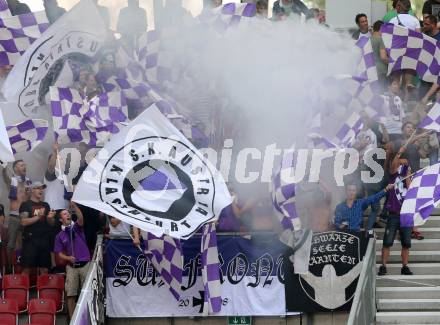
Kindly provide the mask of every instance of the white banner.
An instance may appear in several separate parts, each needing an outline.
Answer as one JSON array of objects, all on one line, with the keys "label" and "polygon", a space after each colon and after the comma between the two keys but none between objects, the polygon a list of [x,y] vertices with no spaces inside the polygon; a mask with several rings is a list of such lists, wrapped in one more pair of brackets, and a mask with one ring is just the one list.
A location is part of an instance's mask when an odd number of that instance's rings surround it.
[{"label": "white banner", "polygon": [[2,114],[0,110],[0,165],[4,165],[5,163],[14,161],[14,157],[10,143],[8,133],[7,134],[5,123]]},{"label": "white banner", "polygon": [[189,238],[203,224],[217,219],[222,209],[231,203],[231,198],[221,174],[215,168],[160,112],[155,105],[152,105],[110,140],[98,154],[85,171],[74,193],[73,201],[91,207],[158,236],[165,233],[175,238]]},{"label": "white banner", "polygon": [[[106,245],[105,265],[107,306],[106,313],[108,317],[166,317],[177,316],[186,317],[203,315],[204,291],[201,274],[200,255],[200,238],[195,236],[183,243],[184,261],[184,274],[182,284],[182,294],[178,301],[172,296],[160,277],[154,270],[148,258],[139,251],[133,244],[131,240],[110,240]],[[259,242],[238,236],[234,237],[219,235],[218,240],[219,257],[222,265],[219,269],[221,276],[221,294],[222,304],[221,311],[213,316],[241,316],[245,315],[260,316],[286,315],[286,308],[283,265],[283,254],[286,247],[274,237],[272,241],[264,240]]]}]

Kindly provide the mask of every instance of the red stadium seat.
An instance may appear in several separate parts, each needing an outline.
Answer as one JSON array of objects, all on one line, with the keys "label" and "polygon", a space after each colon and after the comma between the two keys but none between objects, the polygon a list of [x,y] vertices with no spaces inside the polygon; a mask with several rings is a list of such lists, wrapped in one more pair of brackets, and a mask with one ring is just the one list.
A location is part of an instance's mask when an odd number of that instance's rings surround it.
[{"label": "red stadium seat", "polygon": [[55,325],[56,311],[56,307],[54,301],[50,299],[32,299],[29,303],[29,323],[43,325]]},{"label": "red stadium seat", "polygon": [[28,303],[29,299],[29,287],[30,287],[28,275],[18,274],[11,275],[5,275],[2,280],[3,299],[13,299],[17,301],[18,307],[20,312],[23,312],[27,310]]},{"label": "red stadium seat", "polygon": [[18,312],[19,314],[18,306],[17,302],[14,300],[10,300],[0,299],[0,324],[5,325],[17,325],[18,323]]},{"label": "red stadium seat", "polygon": [[45,299],[52,299],[55,303],[57,312],[63,311],[64,301],[64,292],[65,280],[63,275],[55,274],[47,274],[38,276],[37,284],[38,298]]}]

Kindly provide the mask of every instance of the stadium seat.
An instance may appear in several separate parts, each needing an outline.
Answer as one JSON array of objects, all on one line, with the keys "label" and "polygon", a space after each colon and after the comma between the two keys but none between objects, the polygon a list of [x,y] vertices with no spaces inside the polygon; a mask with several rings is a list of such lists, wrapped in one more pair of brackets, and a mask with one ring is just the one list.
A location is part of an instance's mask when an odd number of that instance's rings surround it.
[{"label": "stadium seat", "polygon": [[29,299],[29,279],[28,275],[18,274],[11,275],[5,275],[2,280],[2,287],[3,291],[2,295],[3,299],[13,299],[17,301],[18,307],[20,312],[23,312],[27,310],[28,303]]},{"label": "stadium seat", "polygon": [[8,299],[10,300],[0,299],[0,324],[5,325],[17,325],[18,323],[18,312],[19,314],[18,306],[17,302],[14,300]]},{"label": "stadium seat", "polygon": [[65,280],[63,275],[55,274],[47,274],[38,276],[37,285],[38,298],[45,299],[52,299],[55,303],[57,312],[63,311],[64,301],[64,292]]},{"label": "stadium seat", "polygon": [[49,299],[32,299],[29,303],[29,312],[28,310],[29,318],[29,323],[43,325],[55,325],[56,312],[56,308],[54,300]]}]

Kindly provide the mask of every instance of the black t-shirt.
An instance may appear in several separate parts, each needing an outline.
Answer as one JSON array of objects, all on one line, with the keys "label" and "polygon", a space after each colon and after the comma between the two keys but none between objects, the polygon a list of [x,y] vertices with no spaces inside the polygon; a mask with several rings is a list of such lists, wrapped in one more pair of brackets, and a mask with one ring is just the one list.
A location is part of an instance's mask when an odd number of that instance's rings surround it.
[{"label": "black t-shirt", "polygon": [[440,2],[439,2],[435,0],[429,0],[425,2],[423,7],[422,12],[425,16],[425,14],[433,15],[439,19],[440,17]]},{"label": "black t-shirt", "polygon": [[36,237],[40,239],[47,238],[50,230],[50,226],[47,221],[47,216],[50,210],[49,204],[45,202],[34,202],[29,200],[20,204],[19,213],[27,212],[28,214],[27,218],[31,218],[38,215],[40,219],[34,224],[23,227],[23,237],[27,239],[27,238],[32,237]]},{"label": "black t-shirt", "polygon": [[84,223],[83,228],[86,239],[90,252],[94,252],[93,251],[96,245],[97,235],[102,229],[102,223],[100,217],[100,212],[97,210],[83,205],[77,204],[82,213],[84,218]]}]

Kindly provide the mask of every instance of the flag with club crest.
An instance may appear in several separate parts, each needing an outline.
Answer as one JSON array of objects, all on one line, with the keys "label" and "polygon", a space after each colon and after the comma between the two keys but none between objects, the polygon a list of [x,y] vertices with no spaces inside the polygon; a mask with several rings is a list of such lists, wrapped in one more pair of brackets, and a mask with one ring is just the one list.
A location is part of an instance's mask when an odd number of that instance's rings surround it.
[{"label": "flag with club crest", "polygon": [[0,0],[0,18],[4,18],[11,17],[12,15],[9,8],[7,1],[8,0]]},{"label": "flag with club crest", "polygon": [[7,162],[11,162],[15,160],[11,146],[8,136],[2,113],[0,111],[0,165],[4,166]]},{"label": "flag with club crest", "polygon": [[439,131],[440,133],[440,101],[437,101],[433,106],[425,117],[420,123],[418,126],[418,128],[429,130],[433,130],[438,133]]},{"label": "flag with club crest", "polygon": [[125,96],[120,92],[113,92],[100,94],[88,102],[85,101],[83,97],[76,89],[66,88],[50,87],[50,93],[54,131],[59,144],[83,142],[91,146],[103,145],[112,134],[118,133],[120,129],[123,125],[121,123],[128,120]]},{"label": "flag with club crest", "polygon": [[295,164],[296,156],[293,148],[284,154],[279,168],[272,180],[272,199],[275,209],[281,214],[277,214],[283,230],[296,230],[301,229],[301,221],[297,212],[296,207],[295,189],[296,185],[294,181],[288,179],[295,172]]},{"label": "flag with club crest", "polygon": [[7,101],[17,103],[19,108],[26,117],[39,118],[46,115],[46,99],[50,99],[49,88],[53,86],[65,87],[70,86],[71,73],[66,75],[58,70],[68,58],[72,60],[80,57],[82,61],[93,60],[101,53],[100,49],[107,38],[108,30],[93,0],[81,0],[75,6],[49,26],[45,32],[32,43],[22,55],[9,74],[2,87],[2,92]]},{"label": "flag with club crest", "polygon": [[201,256],[202,274],[204,289],[204,304],[203,311],[204,315],[220,312],[222,301],[221,295],[220,266],[218,255],[217,239],[216,234],[215,223],[211,222],[203,226],[201,242]]},{"label": "flag with club crest", "polygon": [[14,154],[22,152],[31,151],[39,145],[44,139],[46,135],[48,128],[48,121],[39,119],[35,119],[33,120],[27,120],[16,125],[12,125],[6,127],[10,143]]},{"label": "flag with club crest", "polygon": [[401,209],[400,218],[401,227],[410,227],[423,225],[429,217],[434,208],[438,206],[440,202],[440,162],[419,171],[415,174],[408,189]]},{"label": "flag with club crest", "polygon": [[146,232],[145,245],[145,252],[149,258],[157,272],[161,275],[162,280],[165,282],[173,296],[178,300],[180,296],[181,290],[183,270],[183,255],[180,240],[171,237],[167,235],[162,235],[161,237],[157,237],[153,234],[149,232]]},{"label": "flag with club crest", "polygon": [[30,46],[35,40],[39,38],[42,34],[49,26],[48,20],[44,11],[39,11],[41,12],[28,13],[20,15],[0,18],[0,66],[13,65],[17,63],[21,56]]},{"label": "flag with club crest", "polygon": [[405,69],[414,70],[421,79],[425,81],[440,84],[440,45],[436,40],[424,34],[401,26],[390,24],[384,24],[381,28],[382,36],[390,61],[388,67],[388,73]]},{"label": "flag with club crest", "polygon": [[[215,168],[170,122],[153,104],[132,121],[104,145],[104,150],[100,150],[90,165],[92,169],[85,170],[74,194],[73,201],[92,207],[141,229],[152,233],[156,236],[167,234],[174,238],[183,239],[189,238],[203,225],[208,222],[216,221],[222,209],[231,203],[231,197],[221,175]],[[94,169],[101,177],[83,177]],[[112,184],[106,182],[113,178]]]}]

